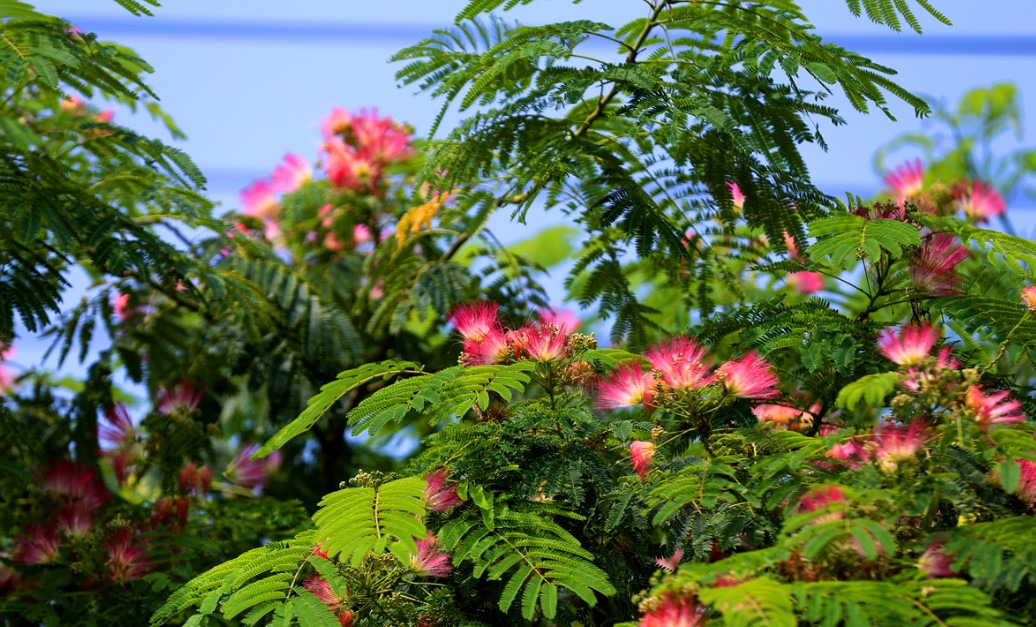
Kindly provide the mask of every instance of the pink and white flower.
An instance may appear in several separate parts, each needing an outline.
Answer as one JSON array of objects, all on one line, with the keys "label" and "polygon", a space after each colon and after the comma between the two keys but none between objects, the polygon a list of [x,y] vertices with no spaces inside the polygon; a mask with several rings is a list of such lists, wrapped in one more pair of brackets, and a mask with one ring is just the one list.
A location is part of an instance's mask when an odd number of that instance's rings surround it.
[{"label": "pink and white flower", "polygon": [[708,362],[705,358],[706,351],[695,339],[684,336],[677,336],[652,347],[647,350],[644,357],[662,376],[663,381],[668,387],[678,390],[694,390],[712,383],[715,377],[710,371]]},{"label": "pink and white flower", "polygon": [[644,404],[645,408],[650,410],[654,400],[656,383],[651,371],[645,373],[639,361],[622,364],[598,385],[596,403],[597,407],[604,410],[616,409],[634,406],[640,404]]},{"label": "pink and white flower", "polygon": [[272,473],[279,467],[282,455],[280,451],[275,451],[265,458],[255,459],[250,458],[260,448],[255,444],[247,444],[238,451],[223,474],[229,481],[248,488],[264,487],[268,481]]},{"label": "pink and white flower", "polygon": [[779,381],[768,362],[762,358],[753,350],[738,359],[726,362],[718,369],[718,374],[724,384],[727,393],[737,397],[755,399],[773,398],[778,395],[777,385]]},{"label": "pink and white flower", "polygon": [[821,404],[816,403],[807,410],[782,405],[770,404],[761,404],[753,408],[752,412],[760,423],[769,423],[795,431],[799,431],[813,424],[814,418],[814,412],[820,412]]},{"label": "pink and white flower", "polygon": [[351,133],[353,118],[346,110],[340,107],[335,107],[327,117],[322,121],[321,130],[325,138],[329,138],[338,135],[345,136]]},{"label": "pink and white flower", "polygon": [[989,430],[994,424],[1002,424],[1025,421],[1025,417],[1021,410],[1021,403],[1016,400],[1007,400],[1010,396],[1010,392],[1006,391],[995,392],[988,396],[984,395],[979,386],[970,386],[967,392],[965,403],[974,413],[977,424],[984,430]]},{"label": "pink and white flower", "polygon": [[640,477],[641,481],[645,481],[648,472],[651,470],[653,458],[657,447],[654,443],[645,441],[635,441],[630,444],[631,459],[634,472]]},{"label": "pink and white flower", "polygon": [[334,614],[338,620],[341,627],[349,627],[352,623],[352,612],[346,608],[348,601],[348,591],[341,593],[336,593],[329,582],[319,574],[313,574],[303,582],[303,588],[310,592]]},{"label": "pink and white flower", "polygon": [[274,170],[271,177],[272,185],[271,190],[290,194],[312,179],[313,171],[307,162],[302,157],[288,152],[283,158],[285,163],[277,166]]},{"label": "pink and white flower", "polygon": [[988,221],[990,217],[1002,214],[1006,209],[1006,203],[998,191],[984,181],[976,180],[955,184],[952,188],[952,194],[958,208],[971,220],[977,223],[983,223]]},{"label": "pink and white flower", "polygon": [[958,574],[951,568],[954,561],[952,557],[948,555],[943,547],[944,541],[933,541],[925,550],[919,559],[917,565],[918,570],[925,572],[929,578],[953,577]]},{"label": "pink and white flower", "polygon": [[921,193],[924,188],[924,166],[919,158],[914,161],[905,163],[890,171],[884,177],[884,181],[897,196],[897,200],[914,197]]},{"label": "pink and white flower", "polygon": [[644,612],[638,627],[703,627],[707,619],[705,608],[693,598],[676,597],[670,593],[666,593],[660,598],[654,601],[650,610]]},{"label": "pink and white flower", "polygon": [[[844,503],[846,500],[844,492],[839,486],[829,485],[811,490],[801,497],[798,510],[800,513],[831,509],[835,503]],[[818,524],[835,520],[840,520],[844,518],[844,511],[833,510],[812,520],[814,524]]]},{"label": "pink and white flower", "polygon": [[536,326],[526,326],[512,334],[512,345],[515,349],[516,354],[520,353],[540,362],[549,362],[558,360],[568,355],[570,351],[568,340],[568,335],[564,334],[554,325],[542,325]]},{"label": "pink and white flower", "polygon": [[114,531],[105,541],[105,545],[108,555],[106,565],[109,572],[108,578],[115,583],[120,583],[142,578],[148,571],[151,565],[146,549],[137,542],[132,531],[129,527],[123,527]]},{"label": "pink and white flower", "polygon": [[457,492],[456,483],[448,482],[449,474],[445,467],[432,472],[425,477],[426,485],[424,492],[424,501],[429,510],[439,512],[445,512],[463,503]]},{"label": "pink and white flower", "polygon": [[190,412],[196,409],[204,395],[205,388],[197,385],[185,379],[182,379],[174,385],[160,387],[156,395],[156,410],[163,414],[171,414],[181,411]]},{"label": "pink and white flower", "polygon": [[971,255],[968,249],[958,244],[954,236],[948,233],[938,233],[926,237],[922,247],[911,261],[909,269],[910,281],[919,291],[936,295],[952,295],[959,281],[955,268]]},{"label": "pink and white flower", "polygon": [[436,577],[447,577],[453,569],[450,563],[450,555],[439,548],[437,537],[429,530],[425,539],[416,541],[417,553],[410,556],[410,568],[413,573],[419,576]]},{"label": "pink and white flower", "polygon": [[891,327],[882,330],[877,339],[879,352],[897,365],[915,366],[928,356],[941,334],[940,330],[926,322],[921,325],[904,325],[897,336]]},{"label": "pink and white flower", "polygon": [[803,295],[807,295],[824,289],[825,285],[823,276],[820,272],[804,271],[791,272],[787,275],[786,282],[789,287],[796,292]]},{"label": "pink and white flower", "polygon": [[58,557],[60,548],[56,530],[53,524],[44,527],[35,522],[25,530],[25,534],[18,538],[13,551],[13,557],[14,561],[25,564],[44,564],[54,562]]},{"label": "pink and white flower", "polygon": [[569,335],[575,332],[579,328],[581,321],[574,312],[566,309],[554,309],[542,308],[538,311],[539,319],[539,326],[551,326],[557,328],[559,332],[564,335]]},{"label": "pink and white flower", "polygon": [[730,191],[732,198],[732,205],[738,210],[743,210],[746,198],[737,183],[731,182],[727,182],[726,184]]},{"label": "pink and white flower", "polygon": [[923,422],[915,418],[907,428],[896,425],[888,425],[879,429],[876,434],[879,444],[875,452],[875,457],[883,471],[890,472],[896,470],[901,463],[913,460],[920,451],[924,450],[925,442]]},{"label": "pink and white flower", "polygon": [[481,301],[457,306],[448,314],[447,319],[466,340],[482,341],[486,337],[493,333],[500,331],[502,327],[497,317],[499,306],[495,303],[487,301]]},{"label": "pink and white flower", "polygon": [[264,221],[276,221],[280,214],[280,206],[278,200],[270,186],[265,180],[259,179],[240,193],[240,198],[244,209],[241,214],[260,219]]},{"label": "pink and white flower", "polygon": [[64,506],[80,506],[91,512],[102,506],[110,500],[111,493],[90,467],[66,460],[59,459],[50,461],[48,470],[35,472],[40,487]]},{"label": "pink and white flower", "polygon": [[674,572],[681,560],[684,553],[684,549],[678,549],[668,558],[656,558],[655,563],[660,567],[670,571],[670,572]]},{"label": "pink and white flower", "polygon": [[1019,497],[1031,505],[1036,505],[1036,462],[1024,459],[1016,461],[1020,468],[1020,475],[1018,487],[1016,492]]},{"label": "pink and white flower", "polygon": [[1020,295],[1021,299],[1029,310],[1031,312],[1036,312],[1036,285],[1031,285],[1022,289]]},{"label": "pink and white flower", "polygon": [[87,537],[90,533],[92,528],[92,511],[83,506],[81,503],[74,503],[72,506],[59,510],[56,515],[57,524],[61,531],[70,537],[79,539]]}]

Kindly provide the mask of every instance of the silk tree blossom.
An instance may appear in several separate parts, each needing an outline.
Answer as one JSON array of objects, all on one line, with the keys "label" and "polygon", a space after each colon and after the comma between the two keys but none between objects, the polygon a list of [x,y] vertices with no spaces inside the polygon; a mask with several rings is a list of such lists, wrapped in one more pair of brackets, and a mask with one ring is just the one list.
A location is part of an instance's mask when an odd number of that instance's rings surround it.
[{"label": "silk tree blossom", "polygon": [[90,467],[66,460],[51,460],[48,470],[35,473],[40,487],[64,506],[79,505],[92,512],[107,503],[111,497],[111,493]]},{"label": "silk tree blossom", "polygon": [[642,616],[638,627],[703,627],[707,619],[705,608],[692,597],[677,597],[670,593],[666,593],[661,597],[647,601],[641,604]]},{"label": "silk tree blossom", "polygon": [[743,210],[746,198],[740,189],[739,184],[732,182],[727,182],[726,184],[730,191],[733,205],[738,211]]},{"label": "silk tree blossom", "polygon": [[772,398],[778,395],[777,385],[779,381],[768,362],[762,358],[754,351],[750,351],[739,359],[726,362],[718,370],[719,377],[723,382],[727,393],[740,398],[759,399]]},{"label": "silk tree blossom", "polygon": [[986,182],[980,180],[959,182],[953,186],[951,192],[957,207],[968,218],[974,222],[979,223],[987,222],[990,217],[1002,214],[1006,209],[1006,203],[998,191]]},{"label": "silk tree blossom", "polygon": [[913,460],[920,451],[924,450],[925,440],[923,430],[924,426],[922,420],[914,419],[908,427],[889,425],[879,429],[876,433],[879,444],[875,452],[875,456],[882,470],[886,472],[892,472],[898,468],[899,464]]},{"label": "silk tree blossom", "polygon": [[106,563],[109,580],[118,583],[140,579],[147,573],[151,566],[146,550],[137,539],[130,527],[124,526],[111,533],[104,543],[108,556]]},{"label": "silk tree blossom", "polygon": [[646,480],[646,476],[651,469],[656,447],[655,443],[644,441],[635,441],[630,444],[631,459],[634,472],[639,476],[642,482]]},{"label": "silk tree blossom", "polygon": [[60,547],[55,527],[52,523],[46,527],[36,523],[25,529],[25,534],[19,537],[14,547],[13,554],[13,560],[23,564],[41,564],[52,563],[58,558]]},{"label": "silk tree blossom", "polygon": [[336,593],[329,582],[319,574],[313,574],[303,582],[303,587],[312,594],[335,615],[341,627],[349,627],[353,621],[353,613],[346,608],[348,601],[348,592]]},{"label": "silk tree blossom", "polygon": [[449,474],[445,467],[432,472],[425,477],[426,485],[424,492],[424,501],[429,511],[444,512],[464,503],[457,493],[456,483],[448,482]]},{"label": "silk tree blossom", "polygon": [[251,456],[260,448],[255,444],[248,444],[241,448],[224,471],[224,476],[230,481],[247,488],[265,487],[272,473],[280,466],[281,451],[275,451],[265,458],[251,460]]},{"label": "silk tree blossom", "polygon": [[882,330],[879,334],[877,339],[879,352],[891,361],[899,365],[908,366],[915,366],[928,356],[941,334],[940,330],[926,322],[921,325],[904,325],[897,336],[893,328],[889,327]]},{"label": "silk tree blossom", "polygon": [[254,182],[248,187],[241,191],[240,198],[243,206],[242,215],[254,217],[266,221],[275,221],[279,219],[280,213],[280,206],[278,200],[269,184],[261,179]]},{"label": "silk tree blossom", "polygon": [[143,449],[138,442],[139,431],[134,425],[126,407],[121,403],[117,403],[105,410],[104,414],[107,424],[103,423],[99,426],[98,438],[102,443],[107,444],[108,448],[102,450],[103,456],[111,460],[112,466],[118,485],[122,487],[128,477],[129,470],[143,454]]},{"label": "silk tree blossom", "polygon": [[896,195],[898,200],[916,196],[924,190],[924,167],[920,158],[914,161],[905,163],[890,171],[884,176],[883,180]]},{"label": "silk tree blossom", "polygon": [[798,248],[794,238],[789,232],[785,231],[783,237],[789,257],[794,260],[803,261],[799,254]]},{"label": "silk tree blossom", "polygon": [[352,131],[355,136],[355,141],[358,152],[381,164],[387,164],[407,159],[413,155],[410,143],[410,134],[403,126],[395,122],[390,118],[379,118],[375,108],[371,111],[361,110],[360,116],[353,119]]},{"label": "silk tree blossom", "polygon": [[71,506],[60,510],[56,514],[57,525],[63,533],[70,537],[80,539],[87,537],[90,533],[92,529],[92,510],[85,507],[80,503],[76,503]]},{"label": "silk tree blossom", "polygon": [[1036,285],[1031,285],[1022,289],[1020,295],[1021,299],[1030,312],[1036,313]]},{"label": "silk tree blossom", "polygon": [[1007,391],[995,392],[988,396],[984,395],[979,386],[970,386],[967,392],[965,401],[968,408],[974,412],[977,424],[984,430],[989,430],[994,424],[1002,424],[1025,421],[1025,417],[1021,410],[1021,403],[1016,400],[1007,400],[1011,393]]},{"label": "silk tree blossom", "polygon": [[909,273],[910,281],[919,291],[935,295],[953,295],[959,279],[955,269],[959,264],[970,256],[968,249],[958,244],[954,236],[948,233],[937,233],[926,238],[919,251],[910,262]]},{"label": "silk tree blossom", "polygon": [[951,569],[954,559],[948,555],[943,547],[944,541],[935,541],[929,544],[917,562],[917,569],[926,573],[929,578],[953,577],[958,574]]},{"label": "silk tree blossom", "polygon": [[163,414],[172,414],[180,411],[191,412],[197,408],[204,394],[205,388],[197,385],[185,379],[181,380],[173,386],[164,386],[159,389],[156,395],[156,410]]},{"label": "silk tree blossom", "polygon": [[678,549],[668,558],[658,558],[654,561],[657,565],[671,572],[675,572],[676,569],[681,560],[684,553],[684,549]]},{"label": "silk tree blossom", "polygon": [[12,358],[15,351],[14,347],[9,345],[5,347],[0,343],[0,394],[4,393],[13,389],[15,385],[14,376],[11,371],[2,365],[2,363]]},{"label": "silk tree blossom", "polygon": [[301,157],[292,153],[288,153],[283,156],[284,163],[275,168],[271,176],[272,190],[284,193],[292,193],[312,179],[313,171],[307,162]]},{"label": "silk tree blossom", "polygon": [[807,295],[822,290],[825,286],[823,276],[820,272],[808,271],[803,271],[791,272],[787,275],[786,282],[789,287],[796,292],[803,295]]},{"label": "silk tree blossom", "polygon": [[[829,485],[811,490],[801,497],[798,509],[799,513],[830,509],[835,503],[844,503],[846,499],[843,491],[839,486]],[[814,525],[835,520],[840,520],[844,518],[844,511],[835,510],[817,517],[813,521]]]},{"label": "silk tree blossom", "polygon": [[544,362],[556,361],[566,356],[571,352],[568,340],[568,335],[561,333],[559,329],[552,325],[541,325],[537,326],[526,326],[511,334],[511,343],[517,355],[525,355],[537,361]]},{"label": "silk tree blossom", "polygon": [[569,335],[577,331],[581,324],[580,320],[574,312],[566,309],[555,309],[541,308],[538,312],[540,326],[554,326],[562,335]]},{"label": "silk tree blossom", "polygon": [[647,350],[644,357],[662,376],[664,383],[669,387],[676,390],[695,390],[712,383],[715,377],[710,371],[708,362],[705,358],[706,351],[695,339],[684,336],[677,336],[654,346]]},{"label": "silk tree blossom", "polygon": [[419,576],[444,578],[448,576],[453,569],[450,563],[450,554],[440,549],[436,536],[428,530],[426,538],[416,542],[418,553],[410,555],[410,568],[413,573]]},{"label": "silk tree blossom", "polygon": [[446,316],[448,320],[462,336],[466,340],[480,341],[492,333],[501,331],[502,327],[497,316],[500,307],[495,303],[488,301],[481,301],[477,302],[459,305]]},{"label": "silk tree blossom", "polygon": [[632,361],[621,365],[597,386],[596,404],[599,409],[606,410],[624,408],[642,404],[650,411],[654,402],[656,382],[652,373],[643,371],[643,367],[639,361]]},{"label": "silk tree blossom", "polygon": [[1023,459],[1016,462],[1020,468],[1020,475],[1018,487],[1016,492],[1019,497],[1031,505],[1036,505],[1036,462]]},{"label": "silk tree blossom", "polygon": [[321,130],[325,138],[329,138],[337,135],[344,136],[351,135],[353,120],[352,114],[340,107],[334,107],[328,116],[322,121]]},{"label": "silk tree blossom", "polygon": [[382,168],[371,156],[355,153],[341,138],[333,137],[323,143],[320,150],[327,155],[325,170],[329,180],[334,187],[360,192],[373,190],[381,179],[382,173]]},{"label": "silk tree blossom", "polygon": [[479,340],[469,339],[464,341],[461,362],[469,366],[486,365],[501,363],[509,356],[516,341],[513,332],[493,331]]},{"label": "silk tree blossom", "polygon": [[759,423],[770,423],[794,431],[799,431],[812,425],[814,420],[814,414],[820,411],[822,406],[818,403],[814,403],[807,411],[794,407],[772,404],[761,404],[753,408],[752,412],[756,417]]},{"label": "silk tree blossom", "polygon": [[952,349],[947,346],[943,346],[938,352],[936,356],[936,361],[933,367],[927,368],[918,368],[910,367],[907,371],[907,378],[900,383],[906,389],[914,393],[918,393],[923,383],[935,380],[936,378],[935,373],[945,369],[957,369],[961,366],[952,356]]},{"label": "silk tree blossom", "polygon": [[189,463],[179,472],[178,484],[179,492],[184,495],[193,495],[199,497],[203,497],[207,496],[212,480],[212,474],[210,469],[205,465],[198,467],[193,463]]}]

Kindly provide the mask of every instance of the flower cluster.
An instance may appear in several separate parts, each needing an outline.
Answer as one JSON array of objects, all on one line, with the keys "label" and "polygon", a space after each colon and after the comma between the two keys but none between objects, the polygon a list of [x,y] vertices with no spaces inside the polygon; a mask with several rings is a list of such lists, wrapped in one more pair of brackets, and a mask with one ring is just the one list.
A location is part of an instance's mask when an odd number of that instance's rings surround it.
[{"label": "flower cluster", "polygon": [[278,450],[273,452],[265,458],[253,459],[252,456],[259,450],[259,446],[255,444],[247,444],[239,450],[223,472],[224,477],[229,481],[250,489],[260,488],[265,486],[274,472],[279,468],[282,460],[282,453]]},{"label": "flower cluster", "polygon": [[929,213],[944,215],[958,210],[969,220],[978,224],[986,222],[993,216],[1003,214],[1006,209],[1006,203],[1000,193],[987,182],[979,180],[963,180],[953,183],[947,191],[940,184],[926,185],[924,166],[920,159],[902,165],[886,173],[884,180],[897,204],[902,207],[909,202]]},{"label": "flower cluster", "polygon": [[578,319],[568,312],[556,312],[552,310],[541,310],[538,320],[514,330],[507,329],[498,317],[499,306],[491,302],[484,301],[457,306],[447,318],[464,339],[461,361],[468,365],[482,365],[502,363],[508,360],[526,358],[542,362],[554,362],[569,356],[573,349],[574,333],[579,325]]}]

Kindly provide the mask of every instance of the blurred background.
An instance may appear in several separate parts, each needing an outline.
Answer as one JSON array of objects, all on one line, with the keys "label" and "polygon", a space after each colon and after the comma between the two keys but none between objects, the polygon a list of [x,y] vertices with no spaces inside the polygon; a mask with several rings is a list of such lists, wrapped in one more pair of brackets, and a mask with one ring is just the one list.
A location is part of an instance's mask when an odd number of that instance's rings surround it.
[{"label": "blurred background", "polygon": [[[116,122],[181,146],[208,176],[210,197],[223,205],[217,212],[240,208],[238,193],[253,180],[268,175],[287,151],[314,161],[320,140],[319,123],[335,105],[351,110],[376,107],[380,113],[413,124],[418,136],[426,135],[441,104],[396,84],[392,53],[449,23],[466,0],[395,0],[392,4],[351,0],[171,0],[151,17],[134,17],[111,0],[38,0],[37,9],[67,18],[80,28],[134,48],[156,70],[150,83],[188,139],[174,141],[160,124],[116,107]],[[805,0],[800,3],[822,37],[900,71],[897,81],[908,89],[952,107],[969,88],[1012,82],[1022,95],[1021,127],[1007,133],[991,147],[996,154],[1036,143],[1020,134],[1036,121],[1036,59],[1036,4],[1031,0],[936,0],[932,3],[955,23],[950,28],[922,15],[924,36],[908,31],[896,33],[851,15],[842,0]],[[893,121],[880,112],[855,113],[844,97],[835,93],[828,103],[842,110],[847,126],[822,128],[829,145],[827,153],[812,145],[804,149],[816,184],[830,194],[872,196],[881,186],[881,176],[872,163],[876,151],[899,134],[925,130],[927,122],[916,119],[906,104],[892,102]],[[511,18],[530,24],[585,17],[590,10],[598,20],[615,25],[643,13],[643,0],[588,0],[577,6],[566,0],[541,0],[509,12]],[[510,224],[506,212],[496,215],[493,230],[503,242],[514,242],[565,218],[560,213],[531,213],[527,225]],[[1009,215],[1017,233],[1030,237],[1036,229],[1036,200],[1020,191],[1008,196]],[[21,334],[16,363],[39,367],[47,344]],[[555,303],[563,303],[565,267],[559,267],[545,282]],[[889,167],[920,154],[904,149],[889,157]],[[440,135],[459,119],[455,112],[445,118]],[[69,360],[63,368],[78,375],[79,365]]]}]

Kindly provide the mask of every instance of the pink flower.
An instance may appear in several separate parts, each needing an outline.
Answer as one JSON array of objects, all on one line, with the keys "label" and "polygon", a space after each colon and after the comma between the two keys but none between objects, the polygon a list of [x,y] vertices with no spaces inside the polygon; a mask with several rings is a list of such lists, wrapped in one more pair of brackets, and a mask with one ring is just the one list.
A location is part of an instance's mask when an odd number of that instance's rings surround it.
[{"label": "pink flower", "polygon": [[1031,312],[1036,312],[1036,285],[1031,285],[1022,289],[1020,295],[1021,299],[1029,310]]},{"label": "pink flower", "polygon": [[769,404],[761,404],[753,408],[752,412],[760,423],[769,423],[782,426],[794,431],[798,431],[813,424],[814,416],[812,412],[819,412],[821,408],[819,403],[813,405],[808,411],[789,406]]},{"label": "pink flower", "polygon": [[68,507],[78,505],[91,512],[104,505],[110,499],[111,494],[103,483],[96,475],[93,469],[67,460],[51,460],[48,470],[35,473],[39,484],[42,489]]},{"label": "pink flower", "polygon": [[265,180],[259,179],[250,186],[242,191],[240,195],[241,201],[245,208],[242,212],[243,215],[255,217],[267,221],[275,221],[279,218],[280,206],[277,199],[269,185]]},{"label": "pink flower", "polygon": [[35,522],[26,529],[26,535],[20,536],[14,548],[13,557],[14,561],[25,564],[40,564],[51,563],[57,559],[59,552],[59,543],[55,528],[53,524],[45,528]]},{"label": "pink flower", "polygon": [[898,338],[891,327],[883,329],[877,338],[879,352],[893,362],[899,365],[911,366],[916,365],[928,356],[935,343],[941,335],[941,331],[926,322],[920,326],[914,325],[907,325],[901,328]]},{"label": "pink flower", "polygon": [[122,527],[111,534],[105,541],[105,545],[108,555],[107,566],[109,570],[109,579],[116,583],[120,583],[142,578],[147,572],[151,565],[145,549],[137,543],[133,543],[134,537],[132,530],[128,527]]},{"label": "pink flower", "polygon": [[674,597],[671,593],[666,593],[654,603],[652,609],[644,613],[638,627],[703,627],[707,621],[704,607],[697,603],[694,598]]},{"label": "pink flower", "polygon": [[[826,457],[844,462],[851,468],[856,469],[861,468],[861,463],[870,460],[870,455],[859,439],[854,436],[847,442],[835,444],[826,454]],[[821,432],[824,437],[836,430],[832,427],[824,426]]]},{"label": "pink flower", "polygon": [[68,536],[74,538],[85,538],[90,534],[92,527],[92,511],[86,508],[80,503],[76,503],[69,507],[58,511],[56,515],[58,527]]},{"label": "pink flower", "polygon": [[646,409],[650,411],[655,395],[655,381],[651,372],[644,372],[639,360],[621,365],[599,384],[597,394],[596,404],[598,408],[606,410],[630,407],[643,403]]},{"label": "pink flower", "polygon": [[917,563],[917,568],[922,571],[927,573],[928,578],[951,577],[956,576],[956,572],[952,570],[953,558],[948,555],[943,547],[944,542],[940,541],[936,541],[929,544]]},{"label": "pink flower", "polygon": [[330,232],[325,235],[324,242],[324,247],[331,251],[337,252],[344,249],[345,245],[338,240],[334,232]]},{"label": "pink flower", "polygon": [[312,170],[307,162],[297,155],[289,153],[283,156],[285,163],[276,167],[271,176],[272,190],[287,193],[293,192],[312,179]]},{"label": "pink flower", "polygon": [[996,189],[982,181],[966,181],[953,185],[952,194],[957,206],[968,218],[977,223],[985,223],[992,216],[1002,214],[1006,209],[1006,204],[1003,198]]},{"label": "pink flower", "polygon": [[466,340],[481,341],[491,334],[499,332],[501,328],[497,315],[499,308],[498,304],[487,301],[474,302],[476,303],[463,304],[456,307],[448,314],[447,319]]},{"label": "pink flower", "polygon": [[351,132],[352,126],[352,116],[344,109],[340,107],[335,107],[327,117],[322,122],[321,127],[322,133],[326,139],[338,135],[344,135]]},{"label": "pink flower", "polygon": [[791,234],[785,231],[783,235],[789,257],[794,260],[801,260],[795,239]]},{"label": "pink flower", "polygon": [[113,307],[115,315],[121,320],[126,320],[134,311],[129,306],[131,295],[126,293],[118,293],[112,300]]},{"label": "pink flower", "polygon": [[633,469],[643,482],[646,480],[646,475],[651,469],[653,458],[656,450],[656,446],[653,442],[639,441],[635,441],[630,444],[630,450]]},{"label": "pink flower", "polygon": [[348,592],[336,593],[329,582],[318,574],[313,574],[303,582],[303,587],[324,604],[336,617],[342,627],[349,627],[352,623],[352,612],[346,608],[348,601]]},{"label": "pink flower", "polygon": [[320,150],[328,155],[325,167],[328,178],[335,187],[357,191],[363,191],[375,188],[381,177],[381,166],[368,156],[355,153],[339,137],[332,137],[324,142]]},{"label": "pink flower", "polygon": [[787,285],[799,294],[806,295],[822,290],[825,286],[822,273],[809,271],[790,272],[787,276]]},{"label": "pink flower", "polygon": [[196,467],[194,463],[189,463],[180,471],[178,483],[179,492],[184,495],[192,494],[199,497],[207,496],[212,478],[211,470],[206,466]]},{"label": "pink flower", "polygon": [[1025,417],[1021,410],[1021,403],[1016,400],[1005,401],[1011,394],[1007,391],[996,392],[986,397],[978,386],[970,386],[967,392],[966,399],[966,406],[974,412],[977,424],[984,430],[988,430],[995,424],[1000,424],[1025,421]]},{"label": "pink flower", "polygon": [[238,484],[247,488],[264,487],[268,481],[272,472],[279,466],[281,456],[280,451],[276,451],[266,458],[260,459],[251,459],[251,456],[260,448],[255,444],[248,444],[241,448],[227,467],[223,474],[230,481]]},{"label": "pink flower", "polygon": [[960,367],[959,362],[952,358],[952,348],[945,346],[938,351],[934,368],[924,369],[918,369],[911,367],[907,369],[907,378],[900,384],[906,389],[917,394],[920,390],[922,382],[931,381],[934,379],[934,373],[947,368],[952,369],[956,369]]},{"label": "pink flower", "polygon": [[562,335],[569,335],[579,329],[581,322],[574,312],[566,309],[556,309],[542,308],[538,311],[539,319],[539,326],[554,326]]},{"label": "pink flower", "polygon": [[114,110],[106,110],[97,113],[94,117],[96,121],[103,123],[112,123],[115,114]]},{"label": "pink flower", "polygon": [[[6,368],[0,365],[0,394],[14,389],[14,375]],[[13,346],[8,346],[0,351],[0,362],[8,360],[14,355],[15,350]],[[4,347],[1,343],[0,347]]]},{"label": "pink flower", "polygon": [[431,473],[425,478],[426,486],[424,493],[424,501],[429,510],[439,512],[445,512],[463,503],[457,492],[456,483],[447,483],[450,474],[444,467]]},{"label": "pink flower", "polygon": [[726,185],[730,190],[732,198],[732,203],[735,208],[739,210],[743,210],[746,198],[740,189],[737,183],[731,182],[727,182]]},{"label": "pink flower", "polygon": [[126,407],[121,402],[104,410],[104,414],[107,424],[100,424],[98,438],[103,443],[108,444],[109,448],[102,450],[102,456],[111,459],[118,486],[123,486],[128,476],[128,470],[142,453],[141,448],[138,444],[138,430],[134,425]]},{"label": "pink flower", "polygon": [[403,127],[389,118],[378,118],[376,108],[370,112],[361,109],[360,118],[354,118],[353,131],[358,152],[367,155],[380,164],[387,164],[408,158],[413,155],[410,146],[410,136]]},{"label": "pink flower", "polygon": [[[846,502],[843,490],[839,487],[834,485],[830,485],[811,490],[802,496],[798,509],[799,513],[830,509],[834,503]],[[813,519],[814,525],[835,520],[840,520],[844,518],[844,511],[833,511]]]},{"label": "pink flower", "polygon": [[1017,495],[1031,505],[1036,504],[1036,463],[1029,460],[1022,459],[1015,462],[1021,467],[1019,483],[1017,490]]},{"label": "pink flower", "polygon": [[776,397],[778,393],[776,386],[780,383],[767,361],[758,356],[755,351],[750,351],[738,360],[728,361],[720,367],[718,373],[723,381],[727,392],[735,397],[760,399]]},{"label": "pink flower", "polygon": [[425,539],[416,541],[418,551],[416,555],[410,554],[410,568],[413,573],[419,576],[436,577],[447,577],[452,570],[449,554],[439,549],[436,536],[429,530]]},{"label": "pink flower", "polygon": [[469,366],[488,365],[500,363],[506,359],[515,343],[516,339],[513,332],[506,332],[494,330],[480,340],[468,339],[463,342],[463,351],[461,357],[461,362]]},{"label": "pink flower", "polygon": [[65,113],[73,115],[82,115],[85,111],[85,104],[83,100],[77,96],[73,94],[60,102],[60,109]]},{"label": "pink flower", "polygon": [[920,250],[911,261],[909,272],[911,282],[918,290],[935,295],[952,295],[959,279],[955,271],[956,266],[969,257],[970,253],[966,248],[957,244],[953,234],[938,233],[926,238]]},{"label": "pink flower", "polygon": [[512,345],[516,350],[516,354],[520,352],[537,361],[544,362],[555,361],[568,355],[570,351],[568,344],[568,336],[560,332],[558,328],[552,325],[543,325],[541,326],[527,326],[514,333],[512,337],[514,341]]},{"label": "pink flower", "polygon": [[666,385],[676,390],[694,390],[712,383],[715,377],[709,370],[708,362],[705,358],[705,349],[699,346],[695,339],[684,336],[677,336],[648,349],[644,357],[654,369],[660,372]]},{"label": "pink flower", "polygon": [[173,414],[181,411],[190,412],[197,408],[204,394],[205,388],[197,385],[185,379],[181,379],[175,386],[164,386],[159,389],[156,395],[156,410],[163,414]]},{"label": "pink flower", "polygon": [[880,429],[876,433],[879,445],[874,455],[883,471],[890,472],[895,471],[900,463],[913,460],[918,452],[924,450],[925,442],[922,420],[914,419],[908,428],[894,425],[889,425]]},{"label": "pink flower", "polygon": [[916,159],[913,163],[908,162],[887,173],[884,178],[884,182],[897,194],[897,200],[916,196],[924,190],[924,168],[920,159]]},{"label": "pink flower", "polygon": [[353,235],[354,247],[364,243],[373,241],[373,237],[369,228],[366,225],[361,224],[354,226]]},{"label": "pink flower", "polygon": [[655,563],[660,567],[672,572],[675,571],[684,553],[684,549],[677,549],[670,558],[656,558]]}]

